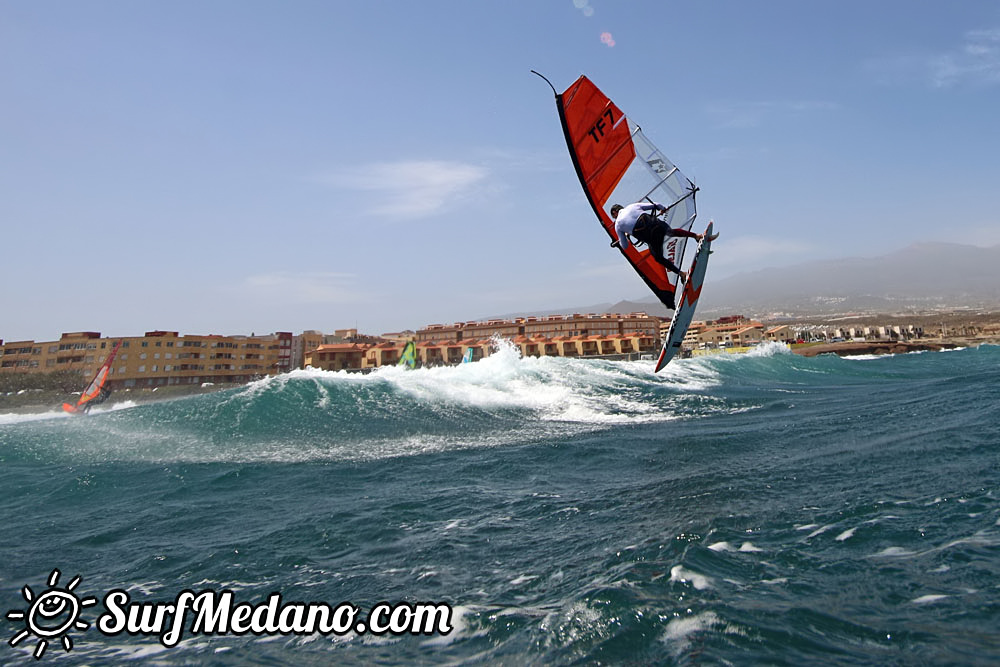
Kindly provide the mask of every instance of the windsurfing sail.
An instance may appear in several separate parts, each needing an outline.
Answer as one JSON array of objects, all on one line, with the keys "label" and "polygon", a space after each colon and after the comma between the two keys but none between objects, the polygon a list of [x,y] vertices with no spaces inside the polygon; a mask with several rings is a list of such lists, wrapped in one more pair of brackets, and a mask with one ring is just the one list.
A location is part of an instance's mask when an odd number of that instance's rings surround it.
[{"label": "windsurfing sail", "polygon": [[[661,218],[673,228],[690,229],[696,217],[696,186],[645,137],[640,128],[585,76],[581,76],[561,94],[541,75],[534,71],[552,87],[567,145],[580,182],[601,225],[613,240],[618,240],[610,210],[615,203],[625,206],[637,202],[659,203],[668,208]],[[655,260],[647,248],[638,248],[632,245],[621,252],[661,302],[673,309],[678,279]],[[663,255],[681,268],[688,237],[667,237]]]},{"label": "windsurfing sail", "polygon": [[407,342],[402,351],[398,364],[398,366],[403,366],[411,369],[415,367],[416,363],[416,350],[414,341],[411,340]]},{"label": "windsurfing sail", "polygon": [[474,351],[472,347],[468,347],[463,357],[463,363],[472,363],[474,355]]},{"label": "windsurfing sail", "polygon": [[83,392],[75,405],[67,403],[62,404],[63,410],[71,413],[86,412],[92,405],[102,403],[110,394],[109,376],[111,372],[111,365],[123,341],[118,341],[110,352],[90,383]]}]

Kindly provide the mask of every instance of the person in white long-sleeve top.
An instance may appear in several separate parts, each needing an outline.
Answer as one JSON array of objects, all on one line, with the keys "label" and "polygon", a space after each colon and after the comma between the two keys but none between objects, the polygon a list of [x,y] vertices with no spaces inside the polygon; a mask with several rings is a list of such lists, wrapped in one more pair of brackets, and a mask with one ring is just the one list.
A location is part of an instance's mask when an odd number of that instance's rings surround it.
[{"label": "person in white long-sleeve top", "polygon": [[[613,205],[610,210],[611,216],[615,221],[617,240],[611,244],[624,250],[631,246],[630,235],[647,244],[654,259],[668,270],[686,279],[681,269],[663,255],[663,244],[666,236],[677,236],[693,238],[700,242],[704,235],[681,229],[673,228],[655,215],[668,210],[663,204],[638,202],[623,207],[620,203]],[[717,238],[719,234],[713,234],[710,240]]]}]

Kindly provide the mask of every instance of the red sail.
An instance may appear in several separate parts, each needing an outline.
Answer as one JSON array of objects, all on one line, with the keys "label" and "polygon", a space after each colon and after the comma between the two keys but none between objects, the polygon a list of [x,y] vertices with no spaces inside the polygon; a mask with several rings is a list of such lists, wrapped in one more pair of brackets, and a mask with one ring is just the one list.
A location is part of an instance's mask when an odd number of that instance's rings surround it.
[{"label": "red sail", "polygon": [[[640,201],[656,202],[668,207],[665,219],[672,227],[690,229],[696,215],[694,196],[697,189],[642,133],[621,111],[618,107],[584,75],[563,92],[556,95],[557,106],[570,153],[579,178],[598,220],[612,239],[617,239],[608,204],[618,203],[625,205]],[[634,245],[622,251],[625,257],[659,299],[669,308],[676,288],[676,277],[654,260],[648,249],[637,249]],[[687,238],[670,236],[664,246],[664,255],[680,267]]]},{"label": "red sail", "polygon": [[587,78],[582,76],[561,95],[564,112],[565,129],[577,164],[582,182],[593,202],[599,207],[603,207],[629,166],[636,157],[625,115]]},{"label": "red sail", "polygon": [[121,345],[121,341],[118,341],[101,366],[92,381],[82,393],[75,406],[63,405],[63,409],[69,412],[76,412],[87,404],[100,396],[102,390],[108,381],[113,361]]}]

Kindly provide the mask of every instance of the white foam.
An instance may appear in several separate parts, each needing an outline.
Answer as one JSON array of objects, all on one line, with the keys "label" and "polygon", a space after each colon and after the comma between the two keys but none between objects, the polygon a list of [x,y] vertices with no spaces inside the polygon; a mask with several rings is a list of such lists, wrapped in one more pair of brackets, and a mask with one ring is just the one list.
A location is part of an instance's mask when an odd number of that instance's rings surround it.
[{"label": "white foam", "polygon": [[827,531],[833,527],[832,525],[825,525],[818,528],[809,534],[805,539],[809,539],[819,535]]},{"label": "white foam", "polygon": [[872,558],[895,557],[907,557],[915,555],[916,552],[893,546],[894,547],[888,547],[870,556]]},{"label": "white foam", "polygon": [[769,341],[758,345],[751,348],[744,356],[751,357],[769,357],[789,355],[795,354],[787,345],[773,341]]},{"label": "white foam", "polygon": [[60,411],[52,411],[41,413],[10,413],[0,414],[0,426],[4,425],[31,422],[54,419],[70,418],[70,414]]},{"label": "white foam", "polygon": [[856,533],[856,528],[851,528],[838,535],[835,539],[837,541],[844,541],[852,537]]},{"label": "white foam", "polygon": [[508,341],[496,340],[494,353],[478,362],[431,368],[407,369],[395,366],[380,367],[366,374],[306,368],[250,384],[238,394],[241,401],[273,385],[281,389],[286,382],[309,379],[319,383],[387,384],[418,401],[431,404],[447,404],[484,409],[518,408],[533,410],[541,420],[603,425],[631,422],[656,422],[677,419],[676,415],[648,397],[649,392],[662,394],[663,381],[694,390],[718,384],[718,373],[701,367],[672,368],[665,377],[652,374],[651,362],[634,362],[574,359],[555,357],[521,357],[518,348]]},{"label": "white foam", "polygon": [[707,548],[714,551],[737,552],[749,553],[762,552],[763,550],[757,547],[747,540],[743,542],[738,549],[732,546],[729,542],[721,541],[708,546]]},{"label": "white foam", "polygon": [[670,581],[685,583],[690,583],[696,590],[704,590],[712,588],[712,580],[707,576],[688,570],[679,564],[671,568],[671,572]]},{"label": "white foam", "polygon": [[435,647],[440,647],[447,646],[459,640],[484,636],[488,633],[485,628],[478,631],[470,633],[467,618],[474,610],[467,606],[456,605],[452,609],[450,621],[452,629],[447,635],[437,634],[421,643],[422,646]]},{"label": "white foam", "polygon": [[949,597],[948,595],[936,594],[929,594],[913,599],[911,602],[914,604],[926,604],[936,602],[945,599]]},{"label": "white foam", "polygon": [[[60,409],[39,413],[10,413],[0,414],[0,426],[11,424],[23,423],[74,417],[79,417],[79,415],[72,415]],[[93,408],[89,411],[88,416],[94,416],[100,414],[131,408],[136,406],[135,402],[131,400],[127,400],[116,403]]]},{"label": "white foam", "polygon": [[678,618],[674,618],[668,623],[664,633],[663,640],[671,642],[678,642],[686,640],[690,635],[707,630],[717,625],[721,622],[718,616],[713,612],[710,611],[690,616]]}]

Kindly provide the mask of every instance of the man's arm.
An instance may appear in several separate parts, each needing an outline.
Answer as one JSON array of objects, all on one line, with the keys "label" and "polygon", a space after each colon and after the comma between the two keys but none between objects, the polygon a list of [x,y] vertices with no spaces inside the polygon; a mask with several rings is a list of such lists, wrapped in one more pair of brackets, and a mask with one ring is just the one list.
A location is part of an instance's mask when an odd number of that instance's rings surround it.
[{"label": "man's arm", "polygon": [[621,229],[616,226],[615,231],[617,236],[617,240],[612,243],[612,247],[617,247],[624,251],[627,248],[631,247],[631,242],[629,236],[621,231]]}]

